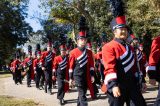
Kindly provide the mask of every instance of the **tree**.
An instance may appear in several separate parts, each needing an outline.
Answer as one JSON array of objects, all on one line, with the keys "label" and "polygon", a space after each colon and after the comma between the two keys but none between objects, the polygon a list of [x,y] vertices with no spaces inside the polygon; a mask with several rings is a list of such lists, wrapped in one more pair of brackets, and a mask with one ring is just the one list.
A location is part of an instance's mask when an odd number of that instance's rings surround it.
[{"label": "tree", "polygon": [[[27,15],[25,11],[26,7],[27,6],[22,3],[18,2],[16,3],[18,4],[14,4],[13,2],[5,0],[1,0],[0,3],[0,55],[2,56],[0,61],[4,64],[9,58],[13,53],[18,44],[19,45],[20,45],[26,42],[28,39],[29,34],[32,32],[32,28],[30,27],[28,23],[25,22],[25,18]],[[28,0],[23,0],[26,1]]]},{"label": "tree", "polygon": [[49,20],[51,19],[44,21],[43,25],[42,23],[44,30],[44,31],[46,34],[45,33],[46,38],[50,38],[53,40],[51,41],[57,40],[60,34],[66,34],[71,31],[72,27],[70,24],[62,24],[54,22],[57,20],[52,19],[54,20]]},{"label": "tree", "polygon": [[135,35],[140,38],[143,39],[141,43],[143,43],[144,47],[144,50],[148,57],[150,53],[150,47],[152,42],[152,38],[158,35],[160,31],[160,1],[158,0],[141,0],[143,1],[135,0],[125,0],[126,2],[128,23],[129,25],[132,29]]},{"label": "tree", "polygon": [[[151,36],[156,36],[160,31],[160,1],[158,0],[141,0],[143,1],[136,0],[132,1],[134,0],[124,0],[128,2],[126,2],[127,8],[127,16],[129,24],[132,28],[135,34],[138,36],[142,35],[144,32],[146,33],[150,33],[153,35]],[[146,32],[149,31],[151,32]]]},{"label": "tree", "polygon": [[109,24],[111,18],[111,14],[107,11],[109,11],[109,9],[107,9],[108,5],[105,0],[51,0],[45,1],[42,0],[42,2],[45,2],[46,5],[50,6],[51,9],[50,16],[52,19],[54,18],[63,24],[64,22],[65,24],[67,23],[71,24],[75,33],[79,31],[76,30],[78,29],[77,24],[79,20],[79,17],[82,15],[86,17],[89,29],[89,35],[94,36],[100,35],[102,32],[107,31],[105,32],[110,31],[109,28],[108,24]]},{"label": "tree", "polygon": [[[71,24],[73,29],[74,34],[71,35],[75,35],[78,31],[75,29],[79,29],[77,27],[78,20],[81,15],[85,16],[87,19],[88,25],[90,29],[89,31],[91,36],[91,39],[94,39],[99,36],[102,32],[106,32],[107,33],[107,37],[110,39],[112,32],[111,33],[110,26],[110,22],[113,17],[110,11],[109,5],[110,5],[108,1],[104,0],[41,0],[44,7],[48,7],[47,9],[51,9],[50,13],[49,18],[57,20],[56,22],[58,22],[62,24]],[[147,55],[149,55],[149,52],[152,38],[158,35],[159,35],[160,29],[160,0],[122,0],[124,1],[126,13],[127,21],[128,26],[133,30],[134,34],[135,35],[140,38],[144,40],[140,43],[144,43],[145,52],[146,50]],[[147,35],[145,36],[142,35]]]},{"label": "tree", "polygon": [[[78,18],[80,15],[84,15],[87,18],[90,30],[92,35],[101,33],[104,31],[109,32],[110,34],[109,22],[110,22],[112,18],[110,12],[109,7],[105,0],[46,0],[48,1],[45,0],[45,2],[46,5],[51,8],[50,17],[52,18],[56,18],[57,20],[61,20],[58,22],[65,23],[70,23],[73,25],[73,29],[76,29],[77,21],[78,23]],[[158,34],[156,33],[159,32],[160,28],[160,2],[159,0],[145,0],[141,1],[137,0],[123,0],[126,5],[126,13],[127,21],[129,25],[133,30],[136,36],[137,35],[138,36],[145,32],[150,30],[152,35],[154,36]],[[43,2],[44,0],[41,0]]]}]

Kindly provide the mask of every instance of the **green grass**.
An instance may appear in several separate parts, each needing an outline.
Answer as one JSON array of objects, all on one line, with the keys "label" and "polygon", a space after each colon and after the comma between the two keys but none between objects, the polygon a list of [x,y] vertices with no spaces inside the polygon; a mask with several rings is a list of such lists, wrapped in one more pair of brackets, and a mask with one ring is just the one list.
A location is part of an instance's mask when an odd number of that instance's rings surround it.
[{"label": "green grass", "polygon": [[4,78],[11,77],[13,75],[11,74],[0,74],[0,78]]},{"label": "green grass", "polygon": [[0,74],[10,73],[10,71],[8,71],[0,70]]},{"label": "green grass", "polygon": [[39,105],[32,100],[23,99],[19,99],[7,96],[0,96],[0,106],[37,106]]},{"label": "green grass", "polygon": [[0,78],[4,78],[11,77],[12,76],[11,72],[7,71],[4,71],[0,70]]}]

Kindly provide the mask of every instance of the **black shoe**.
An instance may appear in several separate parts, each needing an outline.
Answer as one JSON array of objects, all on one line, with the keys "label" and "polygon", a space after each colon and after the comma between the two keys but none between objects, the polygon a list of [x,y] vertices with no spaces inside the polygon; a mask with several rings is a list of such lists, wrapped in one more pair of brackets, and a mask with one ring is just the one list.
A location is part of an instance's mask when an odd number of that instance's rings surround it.
[{"label": "black shoe", "polygon": [[42,87],[39,87],[39,90],[42,90]]},{"label": "black shoe", "polygon": [[65,104],[64,99],[60,99],[59,102],[60,105],[64,105]]},{"label": "black shoe", "polygon": [[27,85],[27,87],[31,87],[31,85]]},{"label": "black shoe", "polygon": [[43,90],[46,92],[44,93],[47,93],[47,89]]},{"label": "black shoe", "polygon": [[36,90],[41,90],[40,87],[35,87],[38,89]]},{"label": "black shoe", "polygon": [[42,86],[41,87],[44,91],[44,87]]},{"label": "black shoe", "polygon": [[92,99],[99,99],[101,95],[99,94],[95,94],[95,97]]},{"label": "black shoe", "polygon": [[43,89],[44,91],[44,89],[43,85],[40,85],[41,91]]},{"label": "black shoe", "polygon": [[42,88],[40,87],[37,89],[42,90]]},{"label": "black shoe", "polygon": [[53,85],[54,90],[56,87],[56,85]]},{"label": "black shoe", "polygon": [[66,104],[65,103],[64,99],[62,99],[62,105]]}]

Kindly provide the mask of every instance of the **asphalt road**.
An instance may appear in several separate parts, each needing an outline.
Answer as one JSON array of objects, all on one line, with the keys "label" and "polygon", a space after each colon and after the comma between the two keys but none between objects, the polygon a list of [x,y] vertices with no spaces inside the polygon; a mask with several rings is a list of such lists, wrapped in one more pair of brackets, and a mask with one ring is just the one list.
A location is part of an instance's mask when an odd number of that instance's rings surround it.
[{"label": "asphalt road", "polygon": [[[57,98],[57,89],[52,89],[52,95],[51,95],[44,93],[44,90],[38,90],[35,88],[35,84],[32,80],[32,87],[30,88],[29,89],[26,85],[26,80],[23,80],[23,84],[21,85],[15,85],[11,77],[7,78],[4,78],[0,79],[0,95],[7,95],[12,96],[18,98],[32,99],[36,102],[39,103],[39,106],[59,106]],[[100,91],[100,95],[99,99],[93,100],[90,97],[89,92],[87,92],[87,94],[88,102],[89,106],[109,106],[107,96],[99,90]],[[152,106],[154,102],[157,95],[157,86],[154,87],[149,85],[146,93],[143,94],[147,103],[148,106]],[[70,92],[65,94],[65,98],[64,98],[66,102],[65,106],[76,106],[77,97],[78,93],[77,94],[76,89],[74,89]]]}]

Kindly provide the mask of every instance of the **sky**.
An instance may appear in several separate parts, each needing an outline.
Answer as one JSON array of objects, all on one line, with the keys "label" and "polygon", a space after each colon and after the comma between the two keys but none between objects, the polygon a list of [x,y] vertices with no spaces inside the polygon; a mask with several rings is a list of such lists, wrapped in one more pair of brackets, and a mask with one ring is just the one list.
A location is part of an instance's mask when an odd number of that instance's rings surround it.
[{"label": "sky", "polygon": [[25,20],[27,21],[25,22],[28,22],[33,29],[34,33],[35,32],[38,30],[42,29],[42,25],[41,27],[40,23],[37,18],[33,18],[33,16],[39,17],[37,16],[40,14],[44,15],[45,14],[42,9],[41,9],[37,6],[41,4],[40,3],[39,0],[30,0],[29,3],[28,12],[27,10],[28,16]]},{"label": "sky", "polygon": [[[39,21],[38,18],[40,18],[38,14],[44,15],[47,16],[47,13],[44,13],[43,10],[38,7],[39,4],[40,6],[40,4],[39,0],[30,0],[29,3],[28,7],[29,5],[28,9],[27,14],[28,12],[28,17],[25,19],[27,23],[29,23],[31,27],[32,27],[34,32],[36,32],[38,30],[42,30],[43,29],[42,26],[41,26]],[[28,53],[27,52],[27,47],[23,46],[24,52]],[[34,16],[39,17],[37,18],[31,18]]]}]

